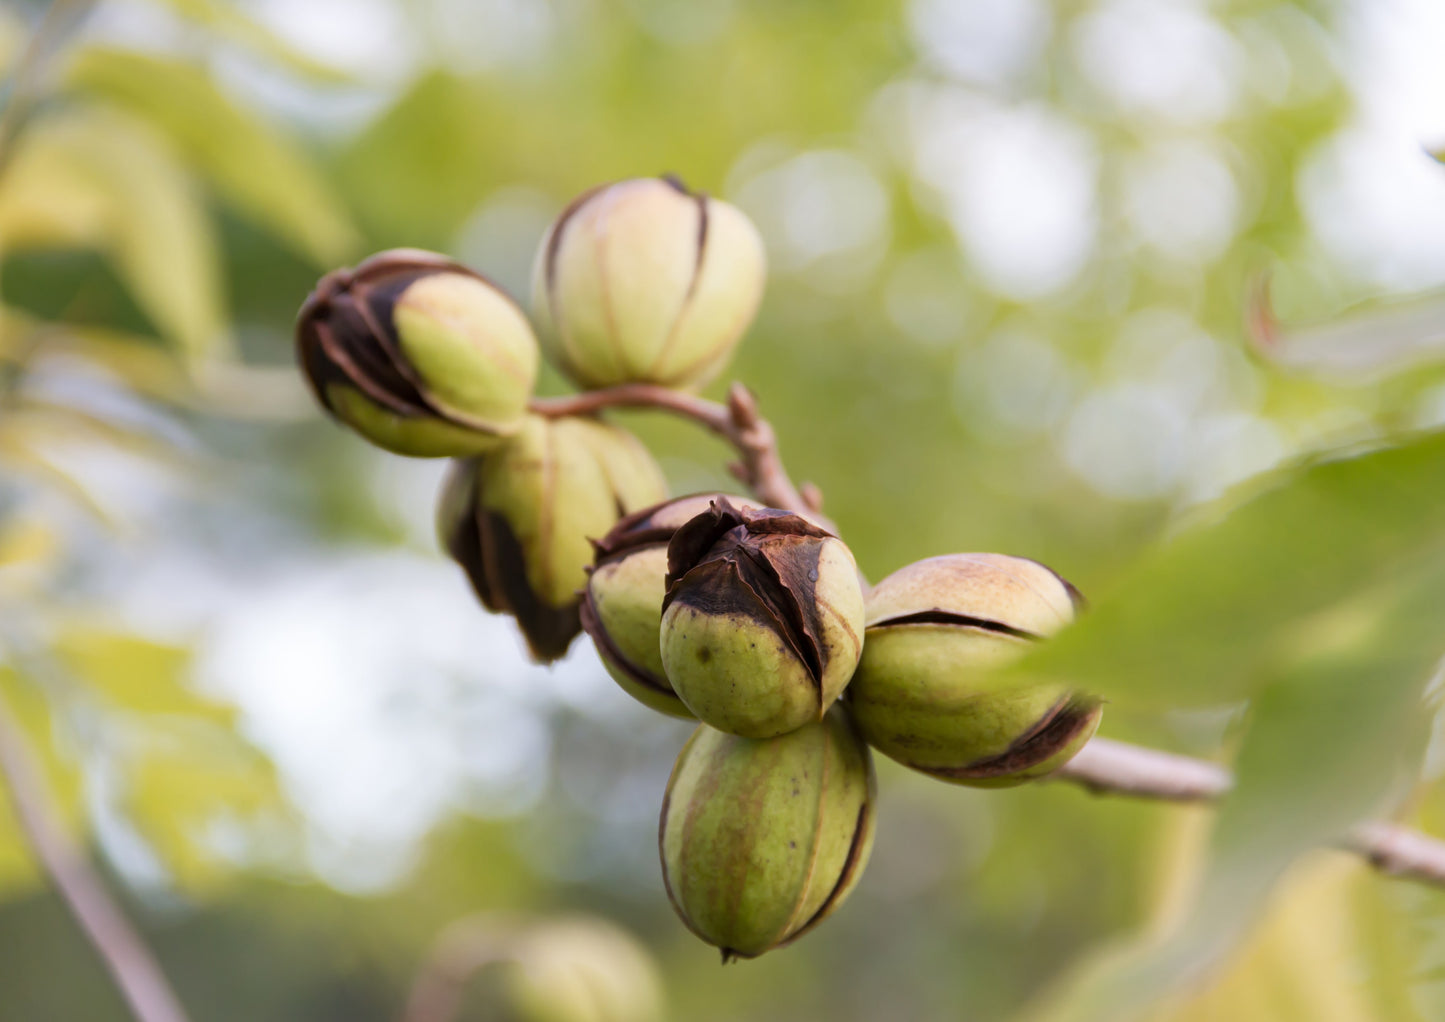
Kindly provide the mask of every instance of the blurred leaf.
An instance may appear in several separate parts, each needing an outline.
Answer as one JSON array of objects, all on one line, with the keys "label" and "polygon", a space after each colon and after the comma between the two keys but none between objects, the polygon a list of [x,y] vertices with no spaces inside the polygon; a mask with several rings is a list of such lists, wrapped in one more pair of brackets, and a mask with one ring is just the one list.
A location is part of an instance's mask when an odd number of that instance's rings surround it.
[{"label": "blurred leaf", "polygon": [[1048,1022],[1086,1022],[1132,1018],[1216,965],[1260,912],[1272,887],[1286,868],[1305,851],[1341,838],[1352,826],[1380,812],[1389,795],[1401,793],[1402,781],[1415,775],[1423,748],[1428,716],[1419,710],[1424,689],[1445,645],[1439,626],[1439,608],[1445,605],[1445,573],[1439,556],[1413,573],[1417,581],[1384,598],[1370,592],[1356,600],[1356,627],[1309,653],[1270,682],[1255,699],[1236,765],[1236,787],[1221,804],[1208,863],[1192,912],[1162,941],[1146,938],[1111,950],[1065,979],[1035,1017]]},{"label": "blurred leaf", "polygon": [[[0,248],[81,244],[103,249],[161,334],[190,355],[213,354],[227,343],[216,242],[203,203],[192,180],[165,139],[145,122],[114,109],[71,110],[31,124],[8,172],[30,182],[29,189],[0,207]],[[49,176],[62,183],[52,189],[43,182]]]},{"label": "blurred leaf", "polygon": [[0,597],[13,598],[34,591],[43,579],[48,578],[59,561],[64,548],[63,538],[50,523],[33,514],[10,513],[0,525]]},{"label": "blurred leaf", "polygon": [[8,569],[13,567],[51,561],[60,549],[59,541],[53,529],[46,523],[36,518],[11,516],[6,519],[0,529],[0,568]]},{"label": "blurred leaf", "polygon": [[10,418],[22,420],[36,436],[42,436],[48,441],[70,442],[92,446],[100,445],[134,454],[177,468],[189,467],[192,463],[178,448],[174,441],[163,436],[163,431],[155,426],[136,426],[75,406],[28,397],[14,404]]},{"label": "blurred leaf", "polygon": [[343,83],[351,80],[351,76],[306,54],[255,20],[246,16],[235,4],[221,0],[160,0],[183,16],[214,31],[216,35],[233,41],[291,70],[323,83]]},{"label": "blurred leaf", "polygon": [[97,247],[104,241],[111,226],[112,195],[106,185],[61,134],[36,126],[26,134],[5,172],[0,193],[0,249],[39,247]]},{"label": "blurred leaf", "polygon": [[279,817],[285,805],[272,764],[233,731],[213,726],[152,735],[144,750],[125,766],[125,808],[128,816],[162,859],[178,887],[192,894],[204,894],[234,874],[238,864],[226,861],[217,828],[232,828],[232,835],[267,817]]},{"label": "blurred leaf", "polygon": [[106,526],[117,529],[121,522],[109,510],[99,493],[83,475],[78,475],[67,466],[66,453],[78,448],[93,449],[100,446],[145,459],[153,464],[182,473],[196,468],[200,463],[157,428],[137,427],[78,407],[28,399],[12,400],[8,413],[0,418],[0,461],[8,462],[12,468],[33,476],[69,496]]},{"label": "blurred leaf", "polygon": [[[1340,604],[1403,576],[1445,547],[1445,432],[1415,436],[1389,448],[1316,462],[1275,474],[1256,486],[1256,494],[1216,521],[1192,526],[1125,572],[1081,621],[1022,661],[1019,676],[1053,676],[1104,695],[1157,706],[1229,702],[1249,695],[1284,661],[1353,627],[1348,606],[1339,617],[1330,612]],[[1412,637],[1438,656],[1439,636],[1428,633]]]},{"label": "blurred leaf", "polygon": [[[7,666],[0,666],[0,698],[23,730],[58,813],[58,822],[73,834],[81,833],[87,825],[82,799],[82,777],[76,766],[60,753],[55,742],[52,710],[42,692]],[[0,782],[0,900],[13,898],[41,882],[41,876],[11,806],[7,786]]]},{"label": "blurred leaf", "polygon": [[194,894],[208,889],[234,871],[214,844],[216,825],[247,826],[262,814],[279,814],[284,804],[271,763],[236,732],[236,709],[202,695],[190,686],[191,651],[183,647],[159,642],[103,626],[74,622],[57,630],[50,651],[60,665],[109,706],[131,716],[121,722],[129,734],[120,763],[125,778],[123,810],[166,865],[177,885]]},{"label": "blurred leaf", "polygon": [[218,88],[203,68],[189,63],[132,51],[92,47],[77,54],[69,74],[70,87],[115,101],[154,123],[207,175],[221,194],[323,269],[345,260],[359,241],[346,213],[321,175],[291,141],[236,104]]},{"label": "blurred leaf", "polygon": [[73,622],[60,628],[52,639],[51,653],[72,675],[102,695],[106,702],[120,709],[143,714],[164,714],[194,717],[223,725],[234,724],[236,710],[193,691],[188,684],[191,652],[183,647],[162,643],[106,627]]},{"label": "blurred leaf", "polygon": [[[218,358],[189,369],[148,337],[101,326],[43,321],[16,310],[0,306],[0,360],[11,359],[18,363],[48,355],[75,358],[107,372],[139,395],[181,409],[248,420],[290,421],[315,417],[315,405],[300,376],[290,367],[255,366]],[[117,441],[135,440],[134,435]]]},{"label": "blurred leaf", "polygon": [[139,395],[178,404],[189,396],[192,387],[189,374],[169,350],[159,347],[152,338],[102,326],[44,321],[14,309],[0,307],[0,358],[13,358],[20,362],[32,356],[55,353],[74,357],[113,374]]},{"label": "blurred leaf", "polygon": [[32,429],[33,422],[25,416],[0,416],[0,464],[9,472],[33,477],[56,489],[73,500],[99,522],[114,530],[120,524],[86,482],[51,458],[44,449],[46,437]]}]

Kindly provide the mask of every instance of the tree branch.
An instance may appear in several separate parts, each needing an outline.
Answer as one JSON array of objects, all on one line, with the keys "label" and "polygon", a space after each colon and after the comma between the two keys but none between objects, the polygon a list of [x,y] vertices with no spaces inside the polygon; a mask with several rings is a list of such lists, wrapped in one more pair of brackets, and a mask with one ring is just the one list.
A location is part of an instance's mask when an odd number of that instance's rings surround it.
[{"label": "tree branch", "polygon": [[1232,787],[1233,779],[1228,769],[1215,763],[1102,738],[1094,738],[1069,762],[1050,775],[1050,779],[1067,780],[1078,784],[1097,794],[1110,794],[1169,801],[1213,801],[1225,795]]},{"label": "tree branch", "polygon": [[[742,384],[733,383],[727,407],[662,387],[634,384],[586,392],[570,397],[533,400],[531,408],[538,414],[553,416],[590,413],[609,407],[651,408],[693,419],[732,443],[742,459],[732,470],[768,506],[816,514],[822,501],[815,488],[805,485],[806,495],[793,485],[778,454],[773,427],[759,415],[755,398]],[[1217,764],[1097,737],[1050,778],[1076,783],[1096,793],[1174,801],[1214,801],[1226,794],[1234,783],[1230,770]],[[1445,842],[1399,825],[1375,821],[1360,826],[1339,843],[1341,848],[1357,853],[1382,873],[1445,888]]]},{"label": "tree branch", "polygon": [[[1048,778],[1076,783],[1097,794],[1111,794],[1170,801],[1213,801],[1226,795],[1234,783],[1229,770],[1215,763],[1096,737],[1069,762]],[[1438,886],[1445,886],[1445,842],[1396,824],[1371,822],[1360,825],[1338,843],[1341,849],[1357,853],[1383,874]]]},{"label": "tree branch", "polygon": [[0,773],[8,787],[17,820],[40,865],[111,976],[138,1022],[187,1022],[186,1015],[152,953],[84,857],[65,834],[57,820],[55,808],[28,743],[4,698],[0,695]]}]

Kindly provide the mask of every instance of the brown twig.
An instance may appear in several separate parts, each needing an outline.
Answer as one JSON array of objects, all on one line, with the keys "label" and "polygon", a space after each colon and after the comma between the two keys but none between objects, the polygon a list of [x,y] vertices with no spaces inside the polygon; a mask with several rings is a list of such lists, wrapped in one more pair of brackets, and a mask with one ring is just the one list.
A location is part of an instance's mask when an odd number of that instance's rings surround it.
[{"label": "brown twig", "polygon": [[[733,384],[727,407],[660,387],[636,384],[584,393],[576,396],[533,401],[533,411],[545,415],[587,414],[608,407],[655,408],[695,420],[734,444],[743,460],[734,473],[766,504],[787,510],[815,512],[821,502],[814,487],[794,488],[779,456],[772,426],[759,415],[755,399],[741,384]],[[1096,737],[1071,761],[1052,775],[1054,779],[1070,781],[1097,793],[1173,801],[1214,801],[1226,794],[1234,783],[1229,769],[1214,763]],[[1383,873],[1445,887],[1445,842],[1398,825],[1376,822],[1359,826],[1339,845],[1360,855]]]},{"label": "brown twig", "polygon": [[[815,486],[805,484],[802,492],[792,483],[778,453],[776,436],[770,424],[759,415],[755,397],[740,382],[731,385],[726,406],[663,387],[645,384],[627,384],[566,397],[535,399],[530,406],[534,413],[550,417],[587,414],[611,407],[620,407],[662,410],[694,420],[727,441],[738,451],[740,461],[728,467],[734,476],[770,507],[809,513],[815,520],[820,519],[821,495]],[[825,518],[822,523],[831,528]]]},{"label": "brown twig", "polygon": [[[1180,802],[1213,801],[1227,794],[1234,782],[1231,773],[1219,764],[1096,737],[1070,762],[1053,774],[1051,778],[1076,783],[1098,794],[1111,794]],[[1396,824],[1371,822],[1358,826],[1338,844],[1343,849],[1359,854],[1380,872],[1392,876],[1445,887],[1445,842]]]},{"label": "brown twig", "polygon": [[508,958],[508,939],[514,928],[512,923],[488,915],[453,923],[438,937],[430,955],[419,969],[408,996],[400,1022],[449,1022],[457,1016],[467,984],[478,971]]},{"label": "brown twig", "polygon": [[8,788],[20,828],[56,891],[111,975],[136,1019],[142,1022],[187,1022],[187,1017],[154,956],[78,848],[66,836],[56,818],[54,804],[25,737],[4,699],[0,696],[0,772]]},{"label": "brown twig", "polygon": [[1370,822],[1357,827],[1340,846],[1362,856],[1376,869],[1388,875],[1437,886],[1445,885],[1445,843],[1410,828],[1383,822]]}]

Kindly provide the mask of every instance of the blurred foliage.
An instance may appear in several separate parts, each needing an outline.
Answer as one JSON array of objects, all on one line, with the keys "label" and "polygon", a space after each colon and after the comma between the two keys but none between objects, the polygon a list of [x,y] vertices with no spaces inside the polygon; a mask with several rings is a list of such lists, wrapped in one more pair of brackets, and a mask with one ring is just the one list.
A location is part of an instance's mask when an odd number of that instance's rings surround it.
[{"label": "blurred foliage", "polygon": [[[1089,63],[1088,39],[1160,16],[1149,4],[625,0],[466,4],[416,0],[337,5],[101,0],[87,19],[45,19],[39,2],[0,10],[0,544],[0,696],[36,748],[61,815],[126,890],[196,1019],[393,1019],[439,932],[472,913],[593,913],[634,933],[662,966],[668,1018],[1112,1018],[1405,1020],[1441,1014],[1442,893],[1390,883],[1336,857],[1295,860],[1363,818],[1387,811],[1445,833],[1441,751],[1424,691],[1440,651],[1442,501],[1441,385],[1440,296],[1411,298],[1402,317],[1369,275],[1328,254],[1302,194],[1310,161],[1358,113],[1344,63],[1350,5],[1241,0],[1188,10],[1235,97],[1211,113],[1204,80],[1162,102],[1120,92]],[[347,882],[325,822],[348,807],[296,771],[298,750],[332,756],[334,730],[357,725],[322,690],[353,603],[407,598],[346,588],[305,590],[295,633],[248,631],[226,651],[253,667],[296,662],[280,683],[297,726],[267,733],[255,708],[277,685],[258,675],[240,692],[207,687],[213,634],[147,619],[138,607],[160,590],[170,608],[204,605],[232,575],[436,554],[402,497],[432,480],[365,450],[315,415],[291,370],[290,317],[320,272],[386,245],[451,251],[525,297],[532,249],[571,194],[605,179],[666,171],[740,203],[763,227],[775,268],[762,315],[733,368],[758,394],[795,476],[816,481],[871,577],[935,552],[987,548],[1039,557],[1092,594],[1094,613],[1019,669],[1064,675],[1111,698],[1106,733],[1233,761],[1240,785],[1217,814],[1089,797],[1059,785],[990,794],[944,787],[883,762],[876,857],[850,905],[799,946],[726,970],[676,922],[656,881],[654,802],[685,728],[630,713],[622,695],[579,712],[562,696],[566,675],[511,678],[492,629],[456,679],[420,638],[404,651],[405,691],[376,711],[410,757],[481,755],[505,734],[457,732],[524,709],[545,723],[545,739],[512,801],[377,789],[378,817],[409,801],[437,807],[385,883]],[[0,1020],[125,1017],[0,807]],[[1068,185],[1001,161],[1021,137],[1083,168],[1093,236],[1074,271],[1045,287],[990,259],[984,229],[1002,177],[1045,190]],[[463,1017],[563,1017],[579,974],[649,972],[643,957],[609,970],[610,949],[559,937],[517,972],[477,975]],[[678,491],[726,485],[721,444],[640,413],[621,417],[656,449]],[[1219,236],[1138,196],[1162,152],[1178,208],[1192,207],[1222,173],[1234,205]],[[1268,272],[1282,328],[1246,337],[1252,283]],[[1009,209],[1023,238],[1054,192]],[[967,45],[994,20],[1023,35]]]}]

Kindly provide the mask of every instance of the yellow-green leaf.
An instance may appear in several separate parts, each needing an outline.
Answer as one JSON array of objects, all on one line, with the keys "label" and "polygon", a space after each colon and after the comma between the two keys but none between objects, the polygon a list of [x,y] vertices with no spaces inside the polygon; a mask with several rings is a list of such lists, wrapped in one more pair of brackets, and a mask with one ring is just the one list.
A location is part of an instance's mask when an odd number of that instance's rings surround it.
[{"label": "yellow-green leaf", "polygon": [[10,599],[19,599],[36,590],[42,581],[51,577],[64,549],[63,539],[52,524],[33,512],[18,511],[6,516],[0,523],[0,596]]},{"label": "yellow-green leaf", "polygon": [[201,695],[190,686],[191,653],[187,649],[98,625],[80,622],[63,625],[53,638],[51,653],[61,665],[113,707],[142,714],[162,714],[194,717],[228,726],[235,720],[234,708]]},{"label": "yellow-green leaf", "polygon": [[125,765],[125,812],[168,869],[174,883],[192,895],[205,894],[236,874],[214,843],[214,829],[219,826],[244,828],[283,816],[287,810],[272,763],[230,730],[214,727],[153,731],[140,751]]},{"label": "yellow-green leaf", "polygon": [[[0,247],[82,245],[103,251],[160,333],[189,355],[214,354],[226,348],[227,332],[216,242],[199,189],[165,137],[145,122],[118,109],[97,106],[70,110],[31,123],[17,150],[10,171],[33,183],[7,210],[0,210]],[[64,186],[46,191],[42,179],[52,176]],[[38,215],[26,204],[32,200],[44,204]],[[63,209],[73,199],[81,212]]]},{"label": "yellow-green leaf", "polygon": [[29,248],[76,247],[98,248],[104,243],[112,224],[113,198],[104,181],[98,180],[93,168],[84,163],[64,135],[48,130],[42,122],[26,132],[0,181],[0,251]]},{"label": "yellow-green leaf", "polygon": [[323,178],[297,145],[224,95],[202,66],[135,51],[93,47],[78,53],[69,71],[69,87],[117,102],[156,125],[214,185],[220,194],[318,266],[328,267],[349,258],[359,240],[348,216]]}]

